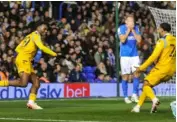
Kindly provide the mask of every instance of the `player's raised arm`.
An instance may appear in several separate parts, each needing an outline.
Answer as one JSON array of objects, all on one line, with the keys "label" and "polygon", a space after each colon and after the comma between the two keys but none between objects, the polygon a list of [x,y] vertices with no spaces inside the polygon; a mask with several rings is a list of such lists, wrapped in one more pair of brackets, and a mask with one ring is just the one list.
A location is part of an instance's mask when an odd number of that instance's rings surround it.
[{"label": "player's raised arm", "polygon": [[164,41],[163,40],[159,40],[156,45],[154,50],[150,57],[140,66],[140,70],[143,71],[149,66],[156,60],[157,60],[157,59],[160,55],[164,47]]},{"label": "player's raised arm", "polygon": [[35,35],[33,39],[38,48],[42,51],[52,56],[56,56],[57,54],[53,51],[45,46],[43,44],[40,38],[40,36],[36,35],[36,37]]}]

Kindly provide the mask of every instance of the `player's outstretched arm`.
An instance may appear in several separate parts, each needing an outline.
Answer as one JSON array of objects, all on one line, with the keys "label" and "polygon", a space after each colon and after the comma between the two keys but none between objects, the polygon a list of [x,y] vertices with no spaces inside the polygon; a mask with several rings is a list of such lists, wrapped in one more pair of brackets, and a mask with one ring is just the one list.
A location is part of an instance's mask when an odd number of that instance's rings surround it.
[{"label": "player's outstretched arm", "polygon": [[160,55],[164,47],[164,42],[160,40],[159,40],[156,45],[154,50],[150,57],[140,66],[140,70],[143,71],[149,66],[156,60],[157,60],[157,59]]},{"label": "player's outstretched arm", "polygon": [[57,56],[57,54],[53,51],[47,47],[43,45],[43,43],[39,40],[37,41],[36,42],[37,47],[45,53],[46,53],[52,56]]},{"label": "player's outstretched arm", "polygon": [[45,53],[46,53],[52,56],[57,56],[57,54],[53,51],[45,46],[43,44],[40,38],[36,36],[34,39],[34,41],[38,48]]}]

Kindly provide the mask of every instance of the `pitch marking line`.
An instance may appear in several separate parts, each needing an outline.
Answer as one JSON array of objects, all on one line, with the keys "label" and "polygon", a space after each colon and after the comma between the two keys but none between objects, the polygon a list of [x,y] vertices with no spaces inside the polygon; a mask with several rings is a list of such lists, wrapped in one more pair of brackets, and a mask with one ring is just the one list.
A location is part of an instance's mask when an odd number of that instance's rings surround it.
[{"label": "pitch marking line", "polygon": [[[101,121],[91,121],[77,120],[61,120],[47,119],[32,119],[18,118],[0,118],[0,120],[4,120],[17,121],[33,121],[37,122],[35,121],[49,122],[103,122]],[[104,120],[104,122],[105,122],[105,121]]]},{"label": "pitch marking line", "polygon": [[[73,101],[87,100],[96,101],[99,100],[97,101],[102,100],[109,100],[107,101],[112,100],[119,100],[123,98],[98,98],[86,99],[82,98],[84,99],[39,99],[36,101],[58,101],[56,100],[61,101],[70,101],[75,100]],[[12,99],[6,100],[1,100],[0,98],[0,102],[10,102],[8,101],[13,102],[18,102],[29,101],[27,99],[21,100],[12,100],[14,99],[10,100]]]}]

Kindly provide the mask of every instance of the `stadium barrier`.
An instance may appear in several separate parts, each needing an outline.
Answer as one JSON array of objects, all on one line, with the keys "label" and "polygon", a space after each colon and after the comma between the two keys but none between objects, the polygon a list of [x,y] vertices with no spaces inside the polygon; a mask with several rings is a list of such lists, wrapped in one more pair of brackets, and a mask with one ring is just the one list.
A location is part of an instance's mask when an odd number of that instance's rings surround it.
[{"label": "stadium barrier", "polygon": [[[47,99],[68,98],[80,98],[99,97],[117,97],[117,83],[68,83],[64,84],[56,83],[52,83],[46,84],[48,83],[42,83],[40,89],[39,89],[37,98],[43,99]],[[25,88],[13,87],[0,87],[0,99],[26,99],[28,98],[31,85],[32,84],[27,84],[29,85]],[[158,96],[176,96],[176,86],[174,83],[170,83],[168,84],[161,84],[155,87],[154,90],[155,94]],[[133,85],[130,83],[129,82],[128,95],[131,96]],[[120,96],[122,97],[123,95],[121,85],[120,83]],[[139,93],[140,94],[142,90],[142,88],[141,90],[142,84],[140,84]]]}]

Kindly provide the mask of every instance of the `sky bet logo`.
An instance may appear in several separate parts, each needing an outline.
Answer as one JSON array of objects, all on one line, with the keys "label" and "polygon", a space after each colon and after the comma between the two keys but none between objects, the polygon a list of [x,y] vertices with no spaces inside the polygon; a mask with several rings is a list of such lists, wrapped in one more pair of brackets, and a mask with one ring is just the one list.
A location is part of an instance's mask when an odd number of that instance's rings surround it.
[{"label": "sky bet logo", "polygon": [[64,87],[64,97],[66,98],[70,98],[85,97],[90,97],[90,85],[87,83],[75,83],[71,84],[65,84]]},{"label": "sky bet logo", "polygon": [[[38,94],[37,98],[59,98],[63,97],[63,90],[64,92],[63,87],[65,87],[61,84],[41,84],[41,86],[39,90],[38,89]],[[4,88],[6,87],[1,87],[0,90],[0,99],[7,99],[11,98],[14,99],[23,98],[27,98],[29,97],[29,93],[31,84],[29,84],[26,88],[12,87]]]}]

